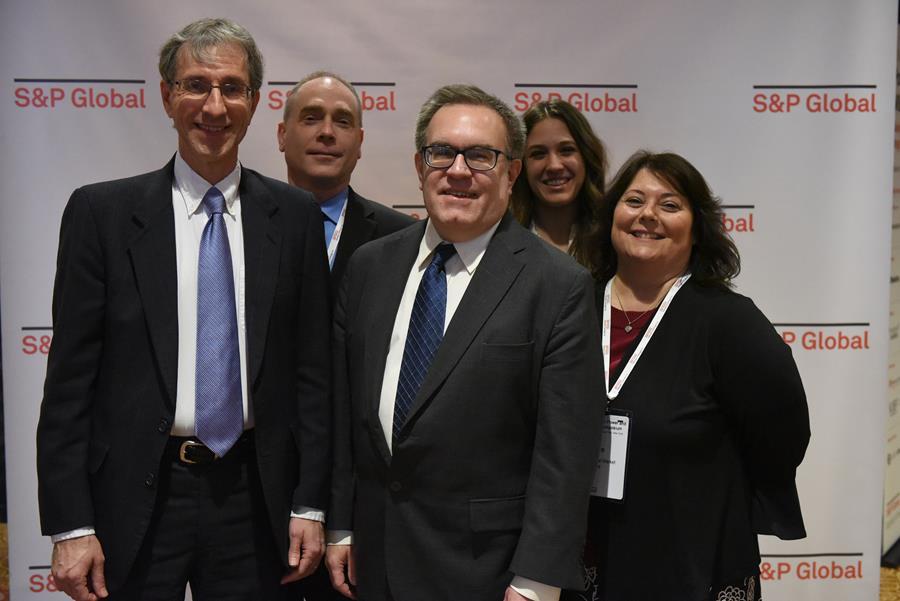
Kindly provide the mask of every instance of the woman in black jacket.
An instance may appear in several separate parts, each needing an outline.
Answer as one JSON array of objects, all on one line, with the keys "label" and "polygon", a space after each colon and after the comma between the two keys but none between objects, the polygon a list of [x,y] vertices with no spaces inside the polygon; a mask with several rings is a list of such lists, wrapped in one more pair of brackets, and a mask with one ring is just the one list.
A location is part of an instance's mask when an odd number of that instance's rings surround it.
[{"label": "woman in black jacket", "polygon": [[627,161],[610,187],[593,247],[599,310],[602,316],[605,387],[610,417],[605,426],[608,470],[596,478],[585,556],[589,586],[587,593],[565,592],[563,598],[614,601],[724,601],[760,599],[758,534],[772,534],[786,540],[805,537],[794,474],[804,455],[810,435],[806,397],[790,350],[752,300],[731,291],[731,281],[740,270],[738,250],[724,230],[721,208],[700,173],[680,155],[640,152]]}]

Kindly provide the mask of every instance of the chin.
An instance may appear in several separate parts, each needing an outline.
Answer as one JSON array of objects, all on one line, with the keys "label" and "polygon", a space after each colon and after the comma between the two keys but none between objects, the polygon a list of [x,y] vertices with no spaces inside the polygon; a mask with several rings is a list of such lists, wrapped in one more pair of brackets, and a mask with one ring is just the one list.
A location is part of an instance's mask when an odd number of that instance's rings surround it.
[{"label": "chin", "polygon": [[561,194],[559,195],[552,195],[541,199],[542,203],[543,204],[550,208],[557,208],[566,207],[574,203],[576,197],[566,194]]}]

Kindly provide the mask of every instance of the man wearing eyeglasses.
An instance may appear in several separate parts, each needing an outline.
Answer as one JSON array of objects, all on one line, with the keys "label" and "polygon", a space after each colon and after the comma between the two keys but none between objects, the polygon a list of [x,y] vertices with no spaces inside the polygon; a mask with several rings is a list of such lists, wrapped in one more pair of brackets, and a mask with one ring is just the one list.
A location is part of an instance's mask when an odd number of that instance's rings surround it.
[{"label": "man wearing eyeglasses", "polygon": [[263,59],[247,30],[225,19],[203,19],[187,26],[167,41],[160,52],[161,97],[178,137],[178,153],[161,171],[76,189],[63,214],[53,306],[54,333],[37,436],[41,529],[54,540],[52,570],[56,585],[74,599],[180,599],[188,582],[196,599],[288,599],[287,584],[309,574],[321,559],[330,464],[330,391],[328,275],[320,213],[309,194],[240,166],[237,153],[259,100]]},{"label": "man wearing eyeglasses", "polygon": [[560,587],[581,588],[584,580],[579,565],[584,536],[589,487],[596,458],[601,403],[597,396],[596,376],[602,357],[590,275],[568,257],[548,246],[516,223],[507,212],[510,190],[520,171],[524,135],[520,122],[505,103],[474,86],[453,85],[438,89],[420,110],[417,124],[415,163],[429,219],[362,247],[351,259],[335,309],[335,456],[326,561],[334,586],[347,596],[370,601],[444,599],[473,601],[556,600]]}]

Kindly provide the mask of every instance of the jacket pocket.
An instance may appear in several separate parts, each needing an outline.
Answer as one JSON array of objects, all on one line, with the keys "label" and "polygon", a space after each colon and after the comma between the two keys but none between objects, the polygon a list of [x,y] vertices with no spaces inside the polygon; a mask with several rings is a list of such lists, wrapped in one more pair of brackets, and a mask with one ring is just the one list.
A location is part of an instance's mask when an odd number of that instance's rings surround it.
[{"label": "jacket pocket", "polygon": [[473,499],[469,501],[470,527],[473,532],[484,532],[506,530],[518,530],[522,528],[525,509],[525,495],[505,498],[481,499]]}]

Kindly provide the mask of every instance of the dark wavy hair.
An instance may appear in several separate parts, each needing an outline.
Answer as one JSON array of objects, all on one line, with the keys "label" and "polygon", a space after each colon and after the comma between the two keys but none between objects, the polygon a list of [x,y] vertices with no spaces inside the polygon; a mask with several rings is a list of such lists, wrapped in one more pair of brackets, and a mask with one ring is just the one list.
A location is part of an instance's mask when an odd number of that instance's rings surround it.
[{"label": "dark wavy hair", "polygon": [[602,281],[612,278],[617,270],[617,258],[611,239],[613,216],[616,206],[640,170],[645,169],[668,184],[689,202],[693,216],[692,232],[694,241],[689,262],[693,282],[706,286],[727,289],[733,287],[732,280],[740,273],[740,258],[736,245],[725,230],[722,210],[719,199],[714,197],[705,179],[693,165],[681,156],[673,153],[661,153],[657,154],[642,150],[631,156],[620,169],[607,191],[603,205],[598,232],[591,244],[595,278]]},{"label": "dark wavy hair", "polygon": [[[590,239],[595,235],[599,220],[608,164],[605,147],[581,112],[568,102],[556,99],[534,103],[522,116],[527,134],[540,122],[549,118],[556,118],[563,122],[572,136],[585,164],[585,180],[575,199],[578,208],[573,229],[573,239],[569,252],[582,265],[592,269],[592,255],[590,251]],[[528,226],[532,221],[537,198],[524,173],[517,178],[513,188],[510,204],[513,215],[521,224]],[[527,165],[528,156],[523,159]]]}]

